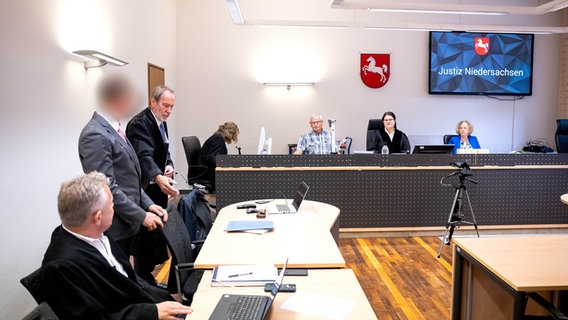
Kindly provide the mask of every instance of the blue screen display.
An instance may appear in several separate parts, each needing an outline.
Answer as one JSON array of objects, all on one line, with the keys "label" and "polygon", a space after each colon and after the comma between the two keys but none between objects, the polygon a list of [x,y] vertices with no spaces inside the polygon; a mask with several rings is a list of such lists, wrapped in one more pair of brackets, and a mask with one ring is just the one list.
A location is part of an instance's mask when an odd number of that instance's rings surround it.
[{"label": "blue screen display", "polygon": [[484,33],[454,32],[430,32],[429,94],[453,94],[520,95],[532,95],[532,67],[534,34],[506,34]]}]

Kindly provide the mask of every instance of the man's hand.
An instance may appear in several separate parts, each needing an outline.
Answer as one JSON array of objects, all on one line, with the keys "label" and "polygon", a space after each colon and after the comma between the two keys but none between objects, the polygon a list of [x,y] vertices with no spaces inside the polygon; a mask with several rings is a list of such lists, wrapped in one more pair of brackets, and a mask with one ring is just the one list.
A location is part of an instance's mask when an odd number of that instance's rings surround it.
[{"label": "man's hand", "polygon": [[167,211],[160,206],[155,204],[152,204],[148,209],[148,211],[158,216],[159,217],[161,217],[164,222],[167,222],[168,218],[168,214]]},{"label": "man's hand", "polygon": [[159,187],[163,193],[168,195],[170,196],[174,196],[178,194],[179,192],[171,185],[177,184],[177,182],[171,178],[165,175],[162,175],[158,174],[155,178],[155,182]]},{"label": "man's hand", "polygon": [[171,165],[167,165],[165,168],[164,174],[165,176],[173,179],[174,177],[174,169]]},{"label": "man's hand", "polygon": [[158,226],[163,227],[163,224],[160,218],[155,214],[151,212],[146,212],[146,218],[143,220],[142,225],[146,227],[149,231],[151,231],[155,230]]},{"label": "man's hand", "polygon": [[185,315],[193,313],[193,309],[187,306],[185,306],[177,302],[171,301],[168,301],[156,304],[158,312],[158,320],[180,320],[175,315]]}]

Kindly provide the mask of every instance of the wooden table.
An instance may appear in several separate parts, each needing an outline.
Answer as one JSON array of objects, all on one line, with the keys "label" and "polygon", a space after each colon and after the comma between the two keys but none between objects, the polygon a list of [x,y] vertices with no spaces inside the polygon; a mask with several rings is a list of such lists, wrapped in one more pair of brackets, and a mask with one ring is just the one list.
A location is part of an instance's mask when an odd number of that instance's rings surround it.
[{"label": "wooden table", "polygon": [[[252,214],[246,214],[245,210],[237,210],[235,204],[226,207],[221,210],[195,262],[195,267],[199,269],[211,269],[219,265],[244,264],[257,264],[268,263],[280,266],[289,258],[288,268],[345,268],[345,261],[330,231],[335,226],[339,216],[339,208],[324,203],[312,201],[304,201],[297,214],[268,214],[266,220],[274,220],[274,230],[262,235],[247,233],[228,233],[224,231],[229,221],[236,220],[257,220],[256,216]],[[257,208],[263,208],[260,204]]]},{"label": "wooden table", "polygon": [[[309,275],[306,277],[285,277],[283,282],[296,284],[297,288],[297,292],[306,293],[310,293],[351,300],[355,303],[346,319],[367,320],[377,319],[371,307],[352,270],[348,269],[333,269],[319,270],[309,270]],[[212,271],[206,271],[195,295],[192,305],[195,311],[187,319],[195,320],[208,319],[216,306],[222,294],[238,294],[269,295],[260,287],[211,287],[210,283]],[[284,319],[288,320],[301,319],[323,319],[306,314],[302,314],[280,308],[293,294],[291,293],[278,293],[269,313],[267,319],[274,320]]]},{"label": "wooden table", "polygon": [[567,194],[563,194],[561,197],[561,201],[566,204],[568,204],[568,192]]},{"label": "wooden table", "polygon": [[458,238],[454,239],[455,246],[454,251],[452,297],[452,319],[521,319],[526,306],[526,292],[555,292],[568,290],[568,234],[558,236],[512,236],[472,238]]}]

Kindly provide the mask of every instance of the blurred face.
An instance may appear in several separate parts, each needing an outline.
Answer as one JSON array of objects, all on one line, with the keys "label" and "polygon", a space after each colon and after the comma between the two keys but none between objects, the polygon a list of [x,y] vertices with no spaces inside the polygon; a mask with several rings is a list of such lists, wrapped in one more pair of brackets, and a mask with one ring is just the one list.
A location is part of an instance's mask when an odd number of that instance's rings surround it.
[{"label": "blurred face", "polygon": [[106,108],[105,108],[107,112],[111,114],[116,120],[119,120],[130,117],[134,112],[136,107],[136,101],[134,92],[130,91],[122,94],[120,96],[115,98],[111,101],[107,102]]},{"label": "blurred face", "polygon": [[171,92],[166,90],[162,94],[159,101],[157,101],[153,98],[151,99],[151,103],[150,107],[156,117],[159,121],[164,122],[168,119],[172,112],[175,102],[175,95]]},{"label": "blurred face", "polygon": [[111,226],[113,217],[114,215],[114,210],[113,197],[110,189],[106,184],[104,187],[104,192],[106,195],[106,201],[101,210],[101,233],[105,231]]},{"label": "blurred face", "polygon": [[391,131],[394,129],[395,123],[396,123],[394,118],[392,116],[388,115],[384,117],[383,121],[385,129]]},{"label": "blurred face", "polygon": [[464,122],[460,124],[459,129],[459,133],[461,137],[465,137],[469,136],[469,131],[470,129],[468,124]]},{"label": "blurred face", "polygon": [[314,117],[310,118],[310,125],[313,131],[319,134],[322,132],[323,126],[323,120],[320,118],[312,118]]}]

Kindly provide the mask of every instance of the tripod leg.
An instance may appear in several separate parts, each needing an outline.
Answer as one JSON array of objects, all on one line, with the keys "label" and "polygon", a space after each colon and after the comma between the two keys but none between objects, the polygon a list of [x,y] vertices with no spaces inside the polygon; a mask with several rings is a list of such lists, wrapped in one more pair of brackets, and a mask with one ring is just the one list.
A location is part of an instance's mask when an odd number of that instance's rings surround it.
[{"label": "tripod leg", "polygon": [[472,216],[473,223],[477,236],[479,237],[478,227],[475,216],[472,206],[468,191],[465,189],[466,196],[471,214]]},{"label": "tripod leg", "polygon": [[456,188],[456,190],[453,202],[445,228],[446,228],[444,234],[442,238],[440,247],[438,255],[438,258],[440,258],[444,245],[450,245],[451,239],[455,226],[456,221],[460,221],[455,219],[456,214],[459,218],[459,213],[461,210],[461,199],[460,188]]}]

